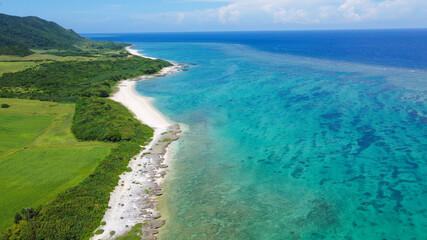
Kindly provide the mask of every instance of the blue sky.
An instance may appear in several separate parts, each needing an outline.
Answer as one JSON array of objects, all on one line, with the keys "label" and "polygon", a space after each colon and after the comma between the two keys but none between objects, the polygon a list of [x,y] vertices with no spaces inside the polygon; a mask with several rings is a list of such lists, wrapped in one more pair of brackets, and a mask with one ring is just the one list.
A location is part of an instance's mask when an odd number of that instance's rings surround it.
[{"label": "blue sky", "polygon": [[413,28],[427,28],[427,0],[120,0],[0,0],[0,12],[12,15],[23,16],[37,16],[49,20],[54,21],[67,28],[71,28],[80,33],[131,32],[211,31],[258,30],[330,29]]}]

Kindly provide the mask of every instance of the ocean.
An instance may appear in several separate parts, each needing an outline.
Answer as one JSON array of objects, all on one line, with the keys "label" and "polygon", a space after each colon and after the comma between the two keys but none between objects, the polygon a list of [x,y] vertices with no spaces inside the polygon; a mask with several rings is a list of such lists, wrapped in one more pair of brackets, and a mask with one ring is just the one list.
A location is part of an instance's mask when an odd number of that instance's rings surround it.
[{"label": "ocean", "polygon": [[113,34],[88,34],[84,36],[97,40],[110,40],[135,44],[142,54],[184,64],[184,71],[138,83],[137,91],[143,95],[155,98],[154,105],[170,119],[181,124],[185,130],[173,149],[173,156],[161,203],[161,214],[168,221],[160,230],[159,239],[423,239],[427,238],[427,30],[405,30],[297,31],[260,32],[177,33]]}]

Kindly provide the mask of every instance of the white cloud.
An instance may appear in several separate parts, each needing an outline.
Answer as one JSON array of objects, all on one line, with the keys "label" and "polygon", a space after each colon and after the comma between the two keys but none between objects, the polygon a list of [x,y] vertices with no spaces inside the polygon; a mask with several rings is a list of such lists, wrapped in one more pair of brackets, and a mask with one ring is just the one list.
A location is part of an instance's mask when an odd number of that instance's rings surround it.
[{"label": "white cloud", "polygon": [[307,17],[307,12],[306,12],[302,9],[297,9],[293,8],[288,10],[284,9],[280,9],[280,10],[274,12],[274,17],[275,23],[294,23],[292,22],[299,23],[304,23],[310,21]]},{"label": "white cloud", "polygon": [[238,4],[230,4],[230,5],[223,7],[219,8],[218,11],[219,20],[223,23],[237,23],[239,19],[240,15],[240,12]]},{"label": "white cloud", "polygon": [[427,28],[427,0],[385,0],[381,1],[375,0],[292,0],[183,0],[187,1],[223,2],[225,6],[221,7],[182,12],[167,12],[152,14],[138,14],[133,17],[140,20],[140,24],[157,25],[161,23],[167,23],[172,28],[186,30],[205,30],[248,29],[252,30],[294,28],[327,28],[332,25],[334,28],[359,27],[402,27],[401,21],[406,21],[406,26],[411,23],[418,23]]},{"label": "white cloud", "polygon": [[183,24],[183,23],[185,19],[185,13],[178,13],[177,19],[176,23],[177,21],[177,24]]},{"label": "white cloud", "polygon": [[260,15],[264,14],[265,18],[269,19],[271,23],[276,23],[286,24],[293,23],[297,24],[314,23],[318,24],[336,22],[344,23],[361,22],[372,20],[397,19],[412,18],[416,16],[427,20],[426,16],[423,17],[427,8],[427,0],[385,0],[381,1],[367,0],[312,0],[308,1],[300,0],[189,0],[197,2],[223,2],[227,5],[213,10],[218,13],[218,21],[224,24],[229,23],[235,23],[245,19],[251,19],[254,14]]}]

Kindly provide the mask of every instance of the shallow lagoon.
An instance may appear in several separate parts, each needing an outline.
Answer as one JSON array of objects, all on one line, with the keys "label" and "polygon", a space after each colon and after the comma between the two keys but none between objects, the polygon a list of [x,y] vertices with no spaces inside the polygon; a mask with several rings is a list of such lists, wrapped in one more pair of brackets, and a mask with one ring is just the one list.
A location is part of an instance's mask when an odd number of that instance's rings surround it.
[{"label": "shallow lagoon", "polygon": [[303,239],[425,239],[427,235],[426,191],[427,169],[426,161],[427,143],[426,71],[376,66],[261,52],[242,45],[202,43],[137,43],[137,48],[143,49],[147,55],[187,64],[190,70],[137,84],[137,89],[141,94],[157,98],[154,105],[176,122],[184,124],[189,128],[180,138],[162,204],[163,214],[167,216],[167,223],[159,236],[163,239],[291,239],[298,236]]}]

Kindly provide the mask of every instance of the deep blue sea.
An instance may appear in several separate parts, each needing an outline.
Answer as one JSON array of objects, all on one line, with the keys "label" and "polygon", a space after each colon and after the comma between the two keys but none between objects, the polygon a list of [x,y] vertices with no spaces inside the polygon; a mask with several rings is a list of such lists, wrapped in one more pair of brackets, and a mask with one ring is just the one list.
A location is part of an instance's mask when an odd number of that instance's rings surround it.
[{"label": "deep blue sea", "polygon": [[184,64],[187,69],[167,76],[137,83],[137,91],[144,95],[156,98],[154,105],[173,121],[181,123],[185,130],[176,145],[161,205],[161,214],[168,222],[160,229],[159,239],[400,239],[427,239],[427,30],[354,30],[350,31],[293,31],[271,32],[181,33],[111,34],[89,34],[85,36],[98,40],[109,40],[132,43],[144,54]]}]

